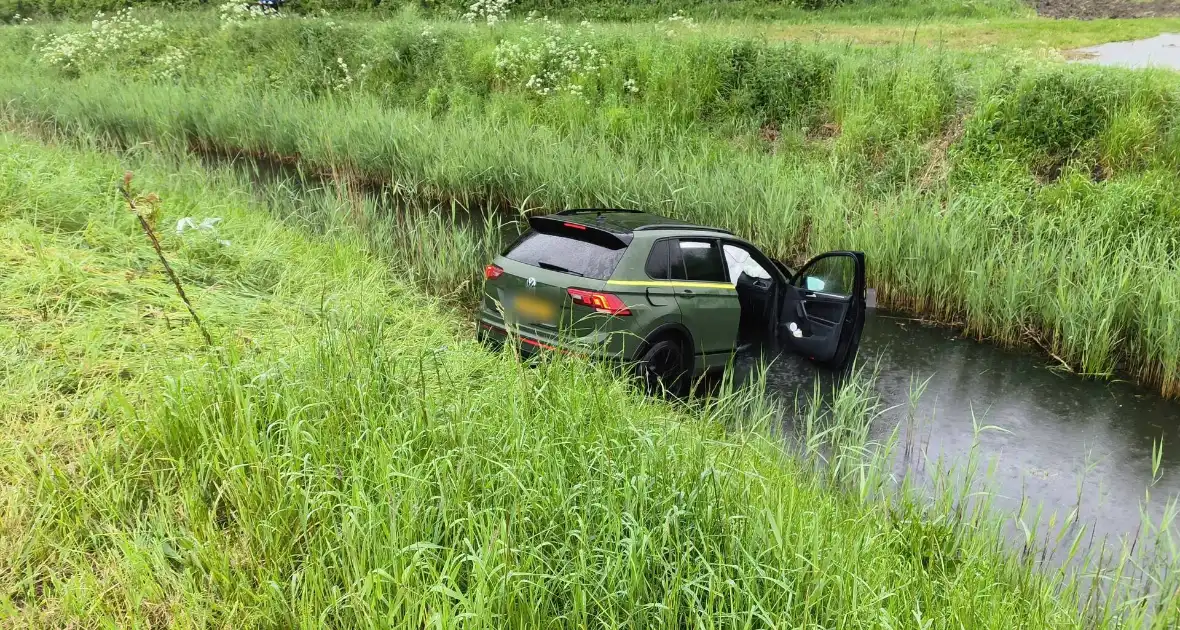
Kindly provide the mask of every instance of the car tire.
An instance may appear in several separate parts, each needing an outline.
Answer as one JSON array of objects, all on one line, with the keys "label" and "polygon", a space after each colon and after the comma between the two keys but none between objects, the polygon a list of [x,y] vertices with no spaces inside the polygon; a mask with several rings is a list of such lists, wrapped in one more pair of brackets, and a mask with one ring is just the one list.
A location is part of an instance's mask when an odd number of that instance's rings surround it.
[{"label": "car tire", "polygon": [[477,341],[490,351],[494,352],[498,352],[503,349],[503,345],[501,341],[495,338],[482,326],[477,325],[476,335]]},{"label": "car tire", "polygon": [[690,379],[689,372],[690,364],[683,344],[671,339],[664,339],[651,344],[642,354],[636,365],[636,372],[647,394],[654,395],[666,393],[676,396],[682,396],[686,393]]}]

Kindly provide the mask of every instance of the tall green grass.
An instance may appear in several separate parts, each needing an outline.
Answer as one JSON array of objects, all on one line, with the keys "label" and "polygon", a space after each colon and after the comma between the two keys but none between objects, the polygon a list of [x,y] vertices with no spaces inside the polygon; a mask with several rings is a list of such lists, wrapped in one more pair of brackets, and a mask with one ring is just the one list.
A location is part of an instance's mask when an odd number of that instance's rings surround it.
[{"label": "tall green grass", "polygon": [[[260,196],[233,170],[210,173],[139,150],[119,156],[29,144],[5,135],[0,173],[0,226],[19,254],[0,259],[0,291],[21,339],[35,340],[2,373],[1,390],[47,391],[46,366],[68,367],[93,346],[128,348],[86,386],[104,392],[98,407],[79,391],[58,391],[62,407],[40,398],[45,414],[3,416],[10,439],[0,456],[4,485],[0,543],[0,607],[16,626],[581,627],[587,626],[824,627],[1167,627],[1176,621],[1175,577],[1161,571],[1144,592],[1126,545],[1096,579],[1110,582],[1087,604],[1080,597],[1087,573],[1039,567],[1034,558],[1004,552],[1001,521],[985,511],[964,509],[967,496],[949,476],[937,502],[894,490],[885,472],[887,452],[864,441],[877,406],[863,379],[854,381],[820,404],[799,407],[792,422],[804,429],[803,451],[788,451],[772,429],[780,413],[752,389],[678,407],[642,397],[604,368],[555,357],[530,368],[511,355],[486,352],[452,313],[400,283],[405,258],[374,256],[349,199],[314,191],[326,208],[304,214],[300,197],[282,189]],[[209,354],[186,324],[142,317],[140,305],[183,313],[113,189],[127,166],[135,169],[140,188],[162,195],[161,227],[183,216],[221,216],[220,233],[168,235],[165,246],[223,350]],[[29,423],[61,424],[57,447],[28,441]],[[68,262],[74,282],[47,281]]]},{"label": "tall green grass", "polygon": [[[97,56],[63,75],[44,66],[31,46],[40,29],[6,30],[0,93],[10,125],[25,122],[129,146],[144,140],[177,148],[283,157],[352,180],[393,182],[399,190],[474,206],[552,208],[570,205],[630,205],[729,228],[794,263],[826,249],[857,248],[869,253],[871,278],[885,304],[949,322],[1004,343],[1037,345],[1080,373],[1104,376],[1122,370],[1172,396],[1180,389],[1180,332],[1172,321],[1180,296],[1175,253],[1180,242],[1177,197],[1180,132],[1174,114],[1180,84],[1173,75],[1072,67],[1009,57],[824,46],[776,45],[680,32],[670,37],[654,26],[567,28],[514,24],[494,29],[403,19],[380,23],[292,19],[221,29],[200,16],[171,23],[169,38],[190,53],[181,76],[164,81],[154,77],[152,50],[132,47],[117,55]],[[597,48],[601,69],[575,71],[582,95],[539,96],[518,79],[549,67],[544,59],[508,73],[496,65],[496,46],[549,36]],[[342,84],[344,65],[357,75]]]},{"label": "tall green grass", "polygon": [[[1015,0],[985,0],[978,2],[953,2],[949,0],[689,0],[682,2],[667,0],[514,0],[508,4],[509,13],[522,16],[533,10],[568,19],[631,20],[663,19],[679,11],[699,19],[784,19],[803,20],[820,16],[826,19],[842,19],[851,21],[944,18],[987,18],[1029,14],[1029,8]],[[135,8],[200,11],[223,4],[206,0],[0,0],[0,20],[7,20],[16,15],[41,18],[54,17],[88,18],[101,11],[110,13],[130,6]],[[468,12],[474,0],[290,0],[283,9],[291,13],[314,13],[325,11],[387,16],[408,8],[443,17],[458,17]]]}]

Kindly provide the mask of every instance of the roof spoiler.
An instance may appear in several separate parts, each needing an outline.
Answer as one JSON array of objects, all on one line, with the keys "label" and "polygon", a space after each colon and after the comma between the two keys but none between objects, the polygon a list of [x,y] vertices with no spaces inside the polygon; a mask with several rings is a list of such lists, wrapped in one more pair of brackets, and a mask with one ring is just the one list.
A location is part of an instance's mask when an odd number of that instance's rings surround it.
[{"label": "roof spoiler", "polygon": [[614,250],[626,248],[634,238],[630,232],[613,232],[602,226],[588,225],[575,222],[565,221],[555,216],[537,216],[528,218],[529,226],[537,232],[547,234],[563,236],[593,243]]},{"label": "roof spoiler", "polygon": [[605,212],[616,213],[642,213],[643,211],[634,209],[618,208],[572,208],[556,213],[559,216],[564,216],[589,213],[601,213]]}]

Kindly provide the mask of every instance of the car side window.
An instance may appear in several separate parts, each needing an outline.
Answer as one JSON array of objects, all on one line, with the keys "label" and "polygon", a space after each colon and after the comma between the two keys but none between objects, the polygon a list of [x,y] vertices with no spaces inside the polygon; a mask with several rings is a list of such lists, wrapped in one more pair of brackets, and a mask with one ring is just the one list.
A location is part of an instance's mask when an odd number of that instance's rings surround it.
[{"label": "car side window", "polygon": [[673,241],[669,240],[662,240],[655,243],[650,252],[645,268],[647,275],[653,279],[668,280],[671,275],[671,252]]},{"label": "car side window", "polygon": [[728,267],[730,282],[736,285],[740,276],[744,273],[752,278],[763,279],[771,279],[770,273],[759,264],[748,250],[735,244],[725,243],[723,247],[726,263]]},{"label": "car side window", "polygon": [[831,255],[816,260],[806,268],[796,280],[795,285],[806,290],[844,297],[851,296],[855,284],[856,266],[856,261],[853,257],[845,255]]},{"label": "car side window", "polygon": [[677,247],[682,266],[672,265],[672,279],[708,282],[727,282],[725,266],[717,242],[710,240],[702,240],[682,239],[677,242]]}]

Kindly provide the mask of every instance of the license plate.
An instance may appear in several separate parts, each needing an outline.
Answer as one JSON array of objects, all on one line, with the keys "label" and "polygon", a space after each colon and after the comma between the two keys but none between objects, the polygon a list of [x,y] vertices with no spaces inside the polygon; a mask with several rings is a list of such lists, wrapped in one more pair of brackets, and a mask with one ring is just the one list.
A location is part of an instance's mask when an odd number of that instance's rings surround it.
[{"label": "license plate", "polygon": [[514,298],[513,305],[514,310],[520,317],[531,321],[545,323],[551,323],[555,318],[555,307],[551,302],[529,295],[519,295]]}]

